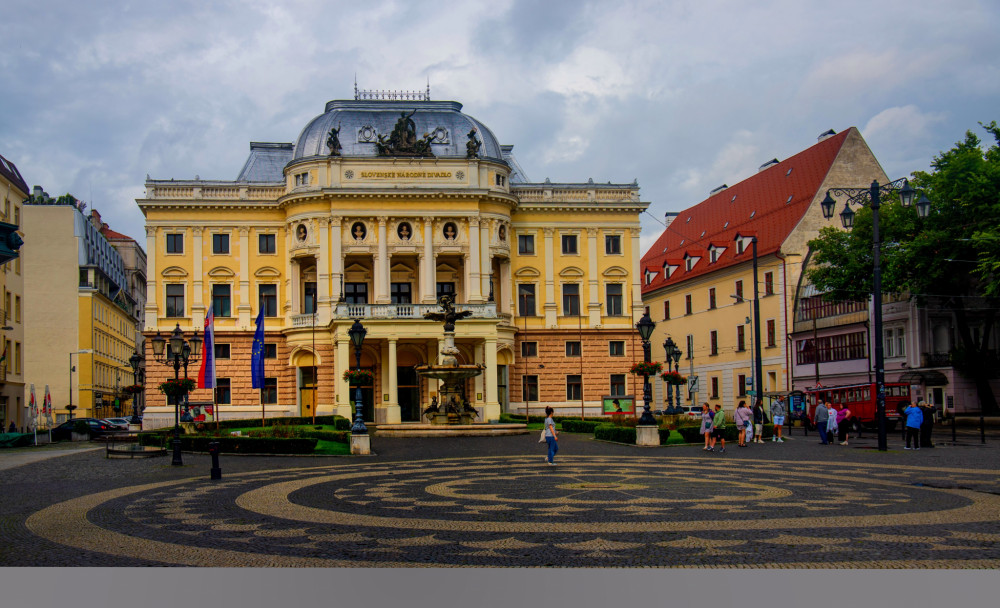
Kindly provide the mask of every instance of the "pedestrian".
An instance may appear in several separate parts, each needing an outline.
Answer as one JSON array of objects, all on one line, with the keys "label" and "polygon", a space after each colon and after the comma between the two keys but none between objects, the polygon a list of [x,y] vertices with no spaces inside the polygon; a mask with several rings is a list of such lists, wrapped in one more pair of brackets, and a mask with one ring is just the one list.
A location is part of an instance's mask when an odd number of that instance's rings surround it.
[{"label": "pedestrian", "polygon": [[921,410],[923,416],[923,420],[920,429],[920,445],[924,448],[933,448],[932,438],[932,434],[934,422],[935,406],[921,400],[917,402]]},{"label": "pedestrian", "polygon": [[713,425],[710,451],[714,451],[715,445],[717,440],[721,440],[721,449],[719,450],[720,454],[725,452],[725,439],[724,435],[725,429],[725,412],[720,404],[715,404],[715,414],[713,418]]},{"label": "pedestrian", "polygon": [[763,434],[764,414],[762,398],[758,397],[755,401],[752,411],[754,426],[754,443],[763,443]]},{"label": "pedestrian", "polygon": [[848,445],[849,435],[849,429],[852,413],[845,403],[838,412],[836,418],[837,418],[838,438],[840,445]]},{"label": "pedestrian", "polygon": [[923,414],[920,407],[911,404],[904,411],[906,418],[906,445],[903,449],[910,450],[911,438],[913,439],[914,449],[920,450],[920,436],[921,424],[923,421]]},{"label": "pedestrian", "polygon": [[543,424],[548,451],[546,458],[549,465],[555,465],[554,459],[555,455],[558,451],[558,436],[555,427],[555,423],[553,417],[554,410],[550,405],[545,408],[546,417]]},{"label": "pedestrian", "polygon": [[738,447],[747,447],[746,441],[747,429],[751,424],[752,413],[744,400],[741,400],[738,405],[734,413],[734,421],[738,429]]},{"label": "pedestrian", "polygon": [[17,428],[14,421],[12,420],[9,425],[8,429],[7,430],[8,433],[15,433],[17,432]]},{"label": "pedestrian", "polygon": [[702,422],[700,432],[704,437],[705,445],[703,450],[712,451],[710,444],[713,421],[713,416],[708,403],[704,402],[702,405]]},{"label": "pedestrian", "polygon": [[814,422],[821,439],[820,443],[824,445],[828,445],[828,441],[827,428],[829,420],[829,413],[825,403],[821,400],[819,400],[814,414]]},{"label": "pedestrian", "polygon": [[782,433],[782,426],[785,422],[786,412],[784,401],[780,396],[771,405],[771,418],[773,423],[774,433],[772,436],[772,441],[783,442]]},{"label": "pedestrian", "polygon": [[828,404],[828,415],[829,417],[827,427],[828,440],[831,445],[835,443],[837,434],[838,432],[837,417],[838,412],[836,408],[833,404]]},{"label": "pedestrian", "polygon": [[911,404],[908,402],[900,402],[897,407],[897,413],[899,417],[899,420],[903,422],[901,425],[901,441],[905,441],[906,437],[905,414],[904,415],[905,409]]}]

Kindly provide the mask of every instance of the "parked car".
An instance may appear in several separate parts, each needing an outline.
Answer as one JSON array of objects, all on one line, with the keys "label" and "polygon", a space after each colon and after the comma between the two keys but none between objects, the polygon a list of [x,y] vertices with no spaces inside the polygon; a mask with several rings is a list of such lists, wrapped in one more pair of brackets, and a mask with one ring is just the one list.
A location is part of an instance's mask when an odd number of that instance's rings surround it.
[{"label": "parked car", "polygon": [[118,417],[112,418],[105,419],[109,422],[114,426],[122,430],[128,430],[130,425],[130,418],[125,418]]},{"label": "parked car", "polygon": [[52,429],[52,440],[69,440],[76,424],[81,421],[86,423],[90,430],[91,437],[109,434],[118,430],[109,422],[105,420],[93,418],[76,418],[67,421],[57,426]]}]

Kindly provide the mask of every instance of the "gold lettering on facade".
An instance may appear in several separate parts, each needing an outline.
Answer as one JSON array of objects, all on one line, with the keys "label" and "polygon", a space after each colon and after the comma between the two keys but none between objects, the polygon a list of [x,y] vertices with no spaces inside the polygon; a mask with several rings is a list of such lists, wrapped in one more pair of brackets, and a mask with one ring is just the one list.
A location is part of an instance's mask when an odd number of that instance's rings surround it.
[{"label": "gold lettering on facade", "polygon": [[428,178],[435,179],[446,178],[451,178],[453,174],[449,171],[362,171],[360,175],[362,179],[401,179]]}]

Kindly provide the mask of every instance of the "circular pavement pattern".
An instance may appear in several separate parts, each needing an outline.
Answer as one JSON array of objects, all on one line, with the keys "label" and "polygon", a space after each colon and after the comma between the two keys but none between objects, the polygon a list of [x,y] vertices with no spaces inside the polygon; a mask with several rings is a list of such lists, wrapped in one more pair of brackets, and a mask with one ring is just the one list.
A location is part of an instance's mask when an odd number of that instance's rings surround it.
[{"label": "circular pavement pattern", "polygon": [[963,567],[1000,567],[1000,504],[996,472],[904,466],[891,468],[863,464],[777,461],[737,463],[692,457],[663,458],[580,456],[550,468],[540,456],[507,456],[303,467],[232,474],[214,482],[204,478],[167,481],[100,492],[58,503],[32,514],[25,523],[30,531],[52,542],[82,550],[169,565],[361,567],[467,566],[668,567]]}]

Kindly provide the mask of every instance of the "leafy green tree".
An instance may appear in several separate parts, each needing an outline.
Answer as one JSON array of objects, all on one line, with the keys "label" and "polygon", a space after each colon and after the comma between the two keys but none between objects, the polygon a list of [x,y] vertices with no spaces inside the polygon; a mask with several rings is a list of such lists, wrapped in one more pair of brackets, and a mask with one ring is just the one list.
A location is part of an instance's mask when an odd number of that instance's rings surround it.
[{"label": "leafy green tree", "polygon": [[[914,172],[911,184],[933,201],[929,217],[920,220],[914,208],[904,208],[895,201],[883,199],[880,214],[882,293],[907,294],[920,305],[949,310],[954,314],[956,342],[951,353],[953,365],[976,384],[980,403],[986,413],[998,413],[997,401],[989,382],[1000,370],[1000,358],[989,347],[996,325],[996,314],[1000,304],[1000,128],[995,121],[981,126],[995,139],[987,148],[971,130],[956,146],[934,158],[931,172]],[[872,212],[869,208],[856,209],[854,228],[847,232],[831,226],[820,230],[820,237],[810,242],[816,265],[807,273],[811,282],[831,300],[867,300],[873,292]]]}]

